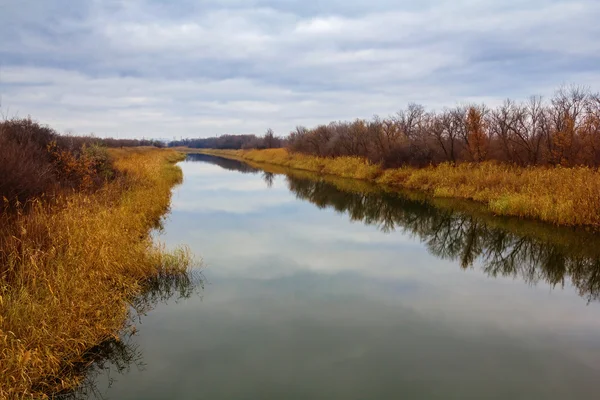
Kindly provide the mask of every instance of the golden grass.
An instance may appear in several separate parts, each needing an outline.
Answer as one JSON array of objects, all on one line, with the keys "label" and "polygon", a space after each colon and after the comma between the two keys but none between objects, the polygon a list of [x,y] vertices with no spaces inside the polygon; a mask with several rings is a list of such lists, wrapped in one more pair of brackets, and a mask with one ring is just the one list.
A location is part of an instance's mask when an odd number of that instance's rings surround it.
[{"label": "golden grass", "polygon": [[269,149],[265,150],[203,150],[204,153],[227,157],[279,165],[321,173],[366,180],[397,187],[426,191],[437,197],[449,197],[473,200],[485,204],[494,214],[531,218],[558,225],[574,226],[585,225],[600,229],[600,171],[586,167],[565,168],[561,167],[533,167],[525,168],[492,162],[476,163],[467,163],[456,165],[446,164],[418,169],[412,168],[384,169],[378,165],[371,164],[366,160],[354,157],[324,158],[289,152],[285,149]]},{"label": "golden grass", "polygon": [[82,378],[73,369],[88,349],[108,338],[115,336],[127,319],[128,301],[141,291],[143,280],[161,272],[188,269],[191,258],[185,249],[169,254],[152,242],[149,232],[168,209],[172,186],[182,181],[182,171],[173,164],[182,158],[182,154],[168,150],[131,149],[111,151],[115,166],[123,175],[94,194],[74,193],[55,200],[50,204],[37,203],[26,213],[12,218],[9,223],[13,234],[0,241],[0,250],[8,261],[4,268],[4,278],[0,283],[0,398],[39,398],[48,393],[69,389],[77,385]]}]

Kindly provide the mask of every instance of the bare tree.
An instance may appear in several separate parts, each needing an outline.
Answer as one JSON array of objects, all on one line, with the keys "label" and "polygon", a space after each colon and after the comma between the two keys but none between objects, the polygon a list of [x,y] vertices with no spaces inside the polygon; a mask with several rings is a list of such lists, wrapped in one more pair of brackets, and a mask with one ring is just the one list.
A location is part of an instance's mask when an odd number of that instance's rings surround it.
[{"label": "bare tree", "polygon": [[275,136],[274,132],[270,127],[266,132],[264,137],[264,141],[265,147],[270,149],[275,147]]}]

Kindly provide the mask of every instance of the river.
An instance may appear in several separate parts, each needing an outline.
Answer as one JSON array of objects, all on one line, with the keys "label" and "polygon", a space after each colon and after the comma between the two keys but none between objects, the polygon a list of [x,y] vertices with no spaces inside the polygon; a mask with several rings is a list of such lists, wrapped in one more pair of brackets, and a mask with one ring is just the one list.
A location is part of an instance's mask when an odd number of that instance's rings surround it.
[{"label": "river", "polygon": [[168,247],[184,244],[203,259],[203,285],[184,296],[167,295],[136,322],[137,333],[128,336],[117,353],[98,364],[76,397],[115,399],[587,399],[597,397],[600,368],[600,237],[585,231],[554,227],[529,221],[491,216],[475,204],[428,198],[417,193],[397,193],[363,183],[273,168],[266,172],[241,162],[201,155],[191,155],[181,165],[185,182],[174,191],[172,207],[159,237]]}]

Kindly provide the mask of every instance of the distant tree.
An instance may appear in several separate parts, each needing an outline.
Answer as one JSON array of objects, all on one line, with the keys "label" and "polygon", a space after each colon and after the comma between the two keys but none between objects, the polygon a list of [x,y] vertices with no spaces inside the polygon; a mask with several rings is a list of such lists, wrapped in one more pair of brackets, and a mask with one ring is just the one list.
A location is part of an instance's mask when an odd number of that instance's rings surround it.
[{"label": "distant tree", "polygon": [[484,119],[485,107],[471,106],[467,110],[466,127],[466,143],[468,151],[473,161],[478,162],[482,161],[486,159],[489,145],[488,140],[488,136],[486,132],[486,123]]},{"label": "distant tree", "polygon": [[[203,138],[185,139],[173,141],[169,143],[169,147],[176,147],[181,146],[193,148],[231,149],[236,149],[265,148],[264,137],[259,137],[253,134],[243,135],[229,135],[227,134],[216,137]],[[281,139],[274,136],[274,140],[272,142],[272,147],[281,147]]]},{"label": "distant tree", "polygon": [[265,147],[270,149],[275,147],[275,139],[276,141],[275,135],[273,130],[269,128],[266,132],[264,137],[264,141]]}]

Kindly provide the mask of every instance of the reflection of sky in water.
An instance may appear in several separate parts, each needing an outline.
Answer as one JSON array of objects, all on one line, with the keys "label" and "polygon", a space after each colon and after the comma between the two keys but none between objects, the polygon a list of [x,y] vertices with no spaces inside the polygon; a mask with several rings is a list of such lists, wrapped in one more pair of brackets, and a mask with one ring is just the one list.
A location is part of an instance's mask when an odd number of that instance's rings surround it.
[{"label": "reflection of sky in water", "polygon": [[489,277],[477,268],[462,270],[456,262],[441,260],[429,254],[418,238],[396,231],[385,235],[375,227],[349,221],[349,217],[296,199],[282,176],[275,177],[273,188],[268,189],[260,175],[243,174],[206,163],[182,163],[186,181],[174,193],[173,208],[161,239],[169,245],[187,244],[204,259],[207,284],[202,300],[194,298],[176,305],[160,306],[141,321],[139,340],[147,367],[117,378],[113,388],[105,393],[110,398],[437,398],[587,398],[595,393],[595,381],[600,369],[600,312],[597,303],[587,304],[571,286],[552,288],[544,282],[532,287],[519,279]]}]

